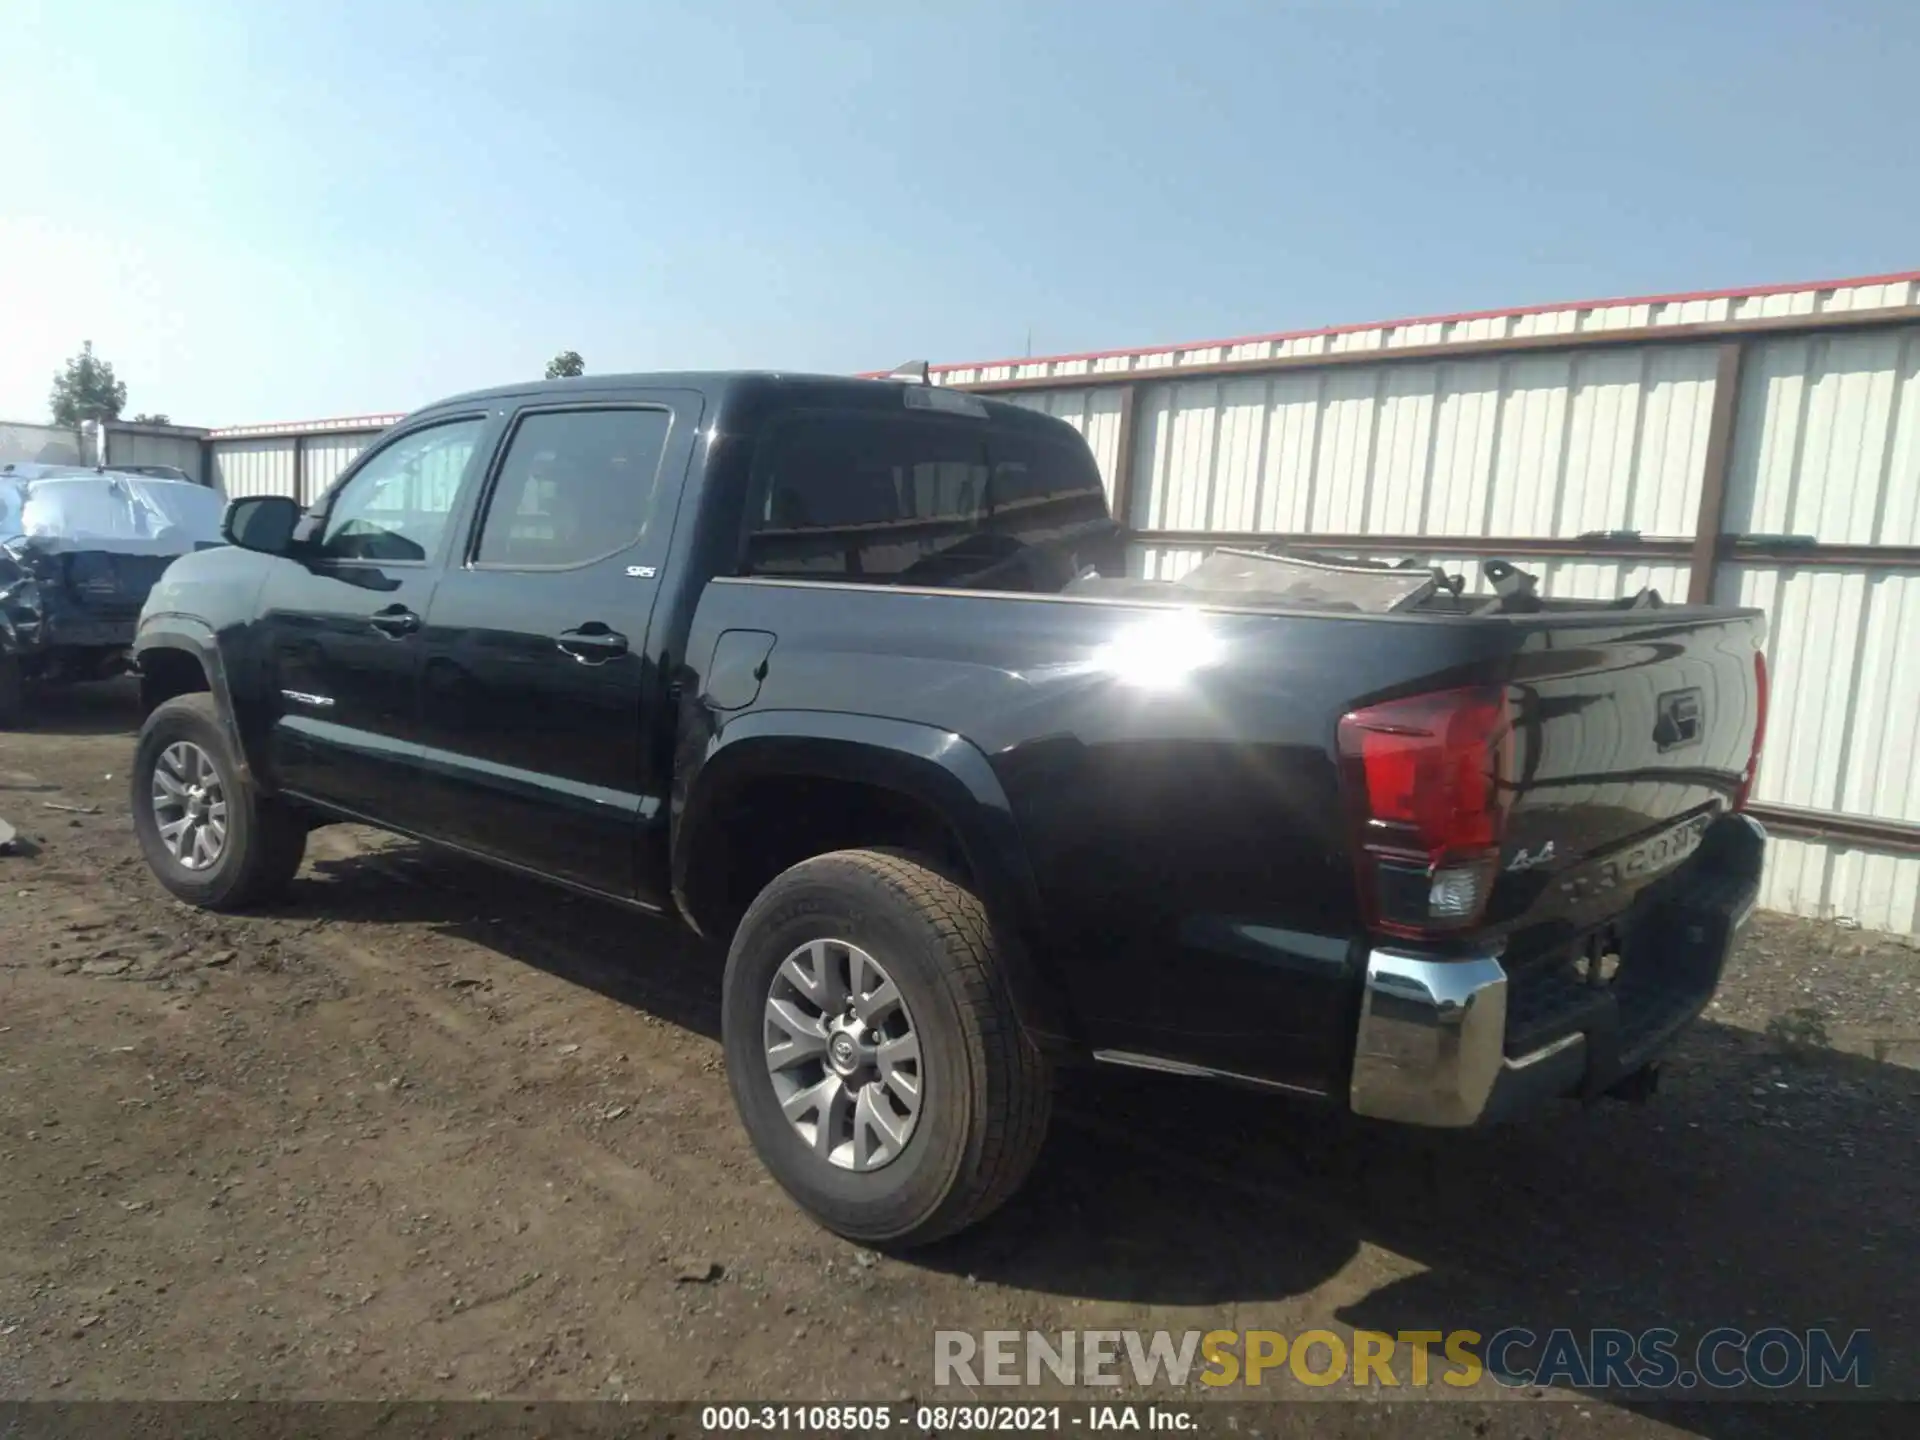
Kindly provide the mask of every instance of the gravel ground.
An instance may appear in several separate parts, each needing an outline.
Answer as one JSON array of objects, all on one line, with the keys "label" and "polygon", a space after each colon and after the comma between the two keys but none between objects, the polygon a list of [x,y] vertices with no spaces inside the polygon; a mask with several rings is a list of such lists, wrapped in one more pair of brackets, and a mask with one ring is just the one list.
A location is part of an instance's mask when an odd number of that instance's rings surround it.
[{"label": "gravel ground", "polygon": [[[1408,1329],[1813,1325],[1873,1331],[1878,1393],[1920,1394],[1911,1338],[1919,1301],[1920,955],[1911,941],[1766,915],[1749,928],[1720,1001],[1680,1044],[1652,1103],[1563,1110],[1494,1132],[1439,1136],[1374,1127],[1216,1087],[1116,1073],[1066,1076],[1055,1129],[1034,1181],[990,1224],[909,1261],[867,1253],[813,1228],[762,1173],[733,1118],[716,1037],[718,964],[671,929],[354,828],[320,831],[290,902],[258,917],[209,917],[174,903],[147,877],[128,824],[125,787],[134,708],[123,687],[65,696],[31,733],[0,736],[0,813],[23,831],[26,853],[0,857],[0,1398],[964,1399],[932,1387],[934,1329]],[[1435,1434],[1845,1434],[1903,1422],[1859,1405],[1705,1405],[1640,1413],[1570,1392],[1500,1391],[1501,1404],[1300,1405],[1265,1422],[1262,1433],[1372,1434],[1396,1412]]]}]

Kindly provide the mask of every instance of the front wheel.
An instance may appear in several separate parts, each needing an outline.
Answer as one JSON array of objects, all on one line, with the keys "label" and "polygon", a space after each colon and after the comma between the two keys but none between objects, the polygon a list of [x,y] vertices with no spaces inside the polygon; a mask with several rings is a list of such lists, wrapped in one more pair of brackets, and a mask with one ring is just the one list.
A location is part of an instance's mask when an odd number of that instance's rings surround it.
[{"label": "front wheel", "polygon": [[303,859],[308,829],[300,816],[243,780],[211,697],[203,692],[174,697],[155,709],[141,729],[132,770],[130,800],[137,835],[148,864],[165,888],[183,901],[212,910],[240,910],[281,895]]},{"label": "front wheel", "polygon": [[827,1228],[855,1241],[906,1248],[940,1239],[975,1223],[1003,1203],[1028,1176],[1044,1138],[1052,1097],[1048,1065],[1015,1017],[1004,974],[1005,948],[978,897],[909,856],[857,849],[814,857],[782,873],[755,899],[732,942],[723,986],[723,1036],[730,1082],[743,1123],[764,1164],[788,1193]]}]

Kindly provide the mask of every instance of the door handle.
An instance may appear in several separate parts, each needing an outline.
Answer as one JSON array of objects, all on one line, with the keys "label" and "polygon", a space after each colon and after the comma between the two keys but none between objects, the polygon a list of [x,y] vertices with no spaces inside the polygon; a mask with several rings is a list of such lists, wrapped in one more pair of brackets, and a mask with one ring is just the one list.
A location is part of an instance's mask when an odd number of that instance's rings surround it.
[{"label": "door handle", "polygon": [[557,647],[582,663],[601,663],[628,652],[630,643],[624,635],[614,631],[601,622],[589,622],[581,627],[563,632],[556,640]]},{"label": "door handle", "polygon": [[419,629],[421,624],[420,616],[403,606],[396,604],[369,616],[369,623],[377,630],[390,638],[398,639]]}]

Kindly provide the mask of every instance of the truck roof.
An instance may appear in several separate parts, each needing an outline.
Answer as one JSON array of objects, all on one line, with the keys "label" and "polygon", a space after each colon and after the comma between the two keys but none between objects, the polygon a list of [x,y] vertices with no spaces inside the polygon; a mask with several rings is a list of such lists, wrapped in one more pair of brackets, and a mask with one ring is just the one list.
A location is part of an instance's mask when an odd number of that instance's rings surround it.
[{"label": "truck roof", "polygon": [[[783,392],[796,403],[856,407],[898,407],[902,390],[922,388],[907,381],[779,371],[740,370],[655,372],[584,376],[552,380],[533,380],[466,392],[422,406],[415,413],[422,414],[481,401],[551,396],[557,399],[575,394],[601,396],[623,392],[666,389],[695,390],[716,401],[746,390],[761,396]],[[968,401],[981,405],[994,420],[1045,429],[1063,423],[1038,410],[986,396],[968,395]]]}]

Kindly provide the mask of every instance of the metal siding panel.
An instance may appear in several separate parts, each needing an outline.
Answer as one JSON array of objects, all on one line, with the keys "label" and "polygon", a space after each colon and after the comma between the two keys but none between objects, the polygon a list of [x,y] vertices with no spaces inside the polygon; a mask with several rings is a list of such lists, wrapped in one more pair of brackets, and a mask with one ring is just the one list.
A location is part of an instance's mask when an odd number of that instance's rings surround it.
[{"label": "metal siding panel", "polygon": [[1365,529],[1380,533],[1422,533],[1425,528],[1435,402],[1441,376],[1438,366],[1400,366],[1383,372],[1369,480],[1370,490]]},{"label": "metal siding panel", "polygon": [[319,499],[338,477],[380,432],[358,434],[311,436],[306,439],[302,459],[301,492],[300,498],[303,504],[310,504]]},{"label": "metal siding panel", "polygon": [[1270,385],[1264,377],[1226,381],[1221,387],[1214,484],[1207,528],[1226,530],[1248,530],[1256,527]]},{"label": "metal siding panel", "polygon": [[1322,376],[1312,374],[1290,374],[1271,379],[1266,421],[1267,441],[1258,527],[1278,531],[1297,531],[1306,528],[1310,509],[1321,414]]},{"label": "metal siding panel", "polygon": [[[1177,382],[1144,389],[1139,508],[1145,528],[1573,537],[1586,532],[1626,529],[1661,535],[1687,535],[1698,508],[1717,354],[1711,346],[1444,365],[1382,366],[1316,373]],[[1027,403],[1045,409],[1065,392],[1044,392]]]},{"label": "metal siding panel", "polygon": [[1914,757],[1912,717],[1920,707],[1920,671],[1911,658],[1920,652],[1920,570],[1849,571],[1841,568],[1731,565],[1722,568],[1716,600],[1762,607],[1771,620],[1767,649],[1772,693],[1767,745],[1755,787],[1755,800],[1920,824],[1920,767]]},{"label": "metal siding panel", "polygon": [[1442,367],[1424,523],[1418,528],[1421,532],[1438,535],[1478,536],[1484,533],[1501,412],[1502,365],[1497,362]]},{"label": "metal siding panel", "polygon": [[0,464],[19,462],[54,464],[81,464],[83,459],[80,437],[77,431],[58,427],[21,423],[0,423]]},{"label": "metal siding panel", "polygon": [[110,429],[108,433],[107,450],[110,463],[116,465],[163,465],[177,468],[197,480],[201,473],[201,443],[196,437],[143,434]]},{"label": "metal siding panel", "polygon": [[1865,607],[1859,630],[1857,659],[1848,681],[1854,713],[1848,763],[1840,778],[1839,810],[1920,824],[1920,764],[1916,764],[1913,719],[1920,711],[1920,581],[1920,571],[1908,574],[1881,574],[1865,578]]},{"label": "metal siding panel", "polygon": [[[1537,567],[1521,561],[1521,565],[1541,575],[1541,591],[1550,597],[1607,600],[1626,598],[1645,588],[1653,588],[1669,603],[1685,602],[1690,571],[1687,565],[1625,560],[1555,561]],[[1477,564],[1472,571],[1478,581]],[[1481,582],[1475,588],[1487,588]]]},{"label": "metal siding panel", "polygon": [[1207,529],[1207,502],[1211,490],[1218,387],[1214,382],[1178,385],[1173,392],[1166,481],[1167,495],[1167,529]]},{"label": "metal siding panel", "polygon": [[294,439],[285,437],[260,439],[216,440],[212,442],[214,474],[217,485],[229,499],[263,495],[282,495],[298,499],[293,467]]},{"label": "metal siding panel", "polygon": [[1802,407],[1812,341],[1801,339],[1766,343],[1750,351],[1744,366],[1723,526],[1729,533],[1786,533],[1787,514],[1793,490]]},{"label": "metal siding panel", "polygon": [[1629,499],[1614,524],[1649,535],[1676,536],[1691,534],[1697,521],[1714,396],[1717,353],[1712,347],[1658,349],[1650,352],[1646,375],[1648,385],[1634,461],[1634,476]]},{"label": "metal siding panel", "polygon": [[1913,544],[1920,535],[1920,334],[1920,327],[1894,331],[1773,341],[1759,345],[1749,358],[1729,486],[1726,528],[1733,533],[1805,534],[1830,543]]},{"label": "metal siding panel", "polygon": [[1846,918],[1868,929],[1910,934],[1920,933],[1920,858],[1881,853],[1830,842],[1792,838],[1770,839],[1760,899],[1763,907],[1818,919]]},{"label": "metal siding panel", "polygon": [[1535,537],[1551,535],[1555,506],[1563,478],[1573,363],[1567,355],[1516,359],[1505,366],[1493,485],[1481,534]]},{"label": "metal siding panel", "polygon": [[1321,409],[1321,440],[1313,480],[1313,497],[1305,529],[1315,532],[1351,533],[1365,529],[1366,495],[1382,372],[1374,369],[1331,371],[1325,376]]},{"label": "metal siding panel", "polygon": [[1136,454],[1134,464],[1134,492],[1131,503],[1132,515],[1121,518],[1131,529],[1172,529],[1167,518],[1171,435],[1175,407],[1174,396],[1166,386],[1154,386],[1141,391],[1136,422]]},{"label": "metal siding panel", "polygon": [[1201,561],[1207,552],[1201,549],[1140,546],[1131,546],[1128,555],[1128,574],[1134,578],[1155,579],[1169,581],[1177,580]]},{"label": "metal siding panel", "polygon": [[1587,532],[1619,528],[1633,472],[1648,355],[1644,350],[1580,356],[1576,361],[1574,390],[1563,477],[1563,493],[1553,528],[1545,533],[1568,537]]}]

